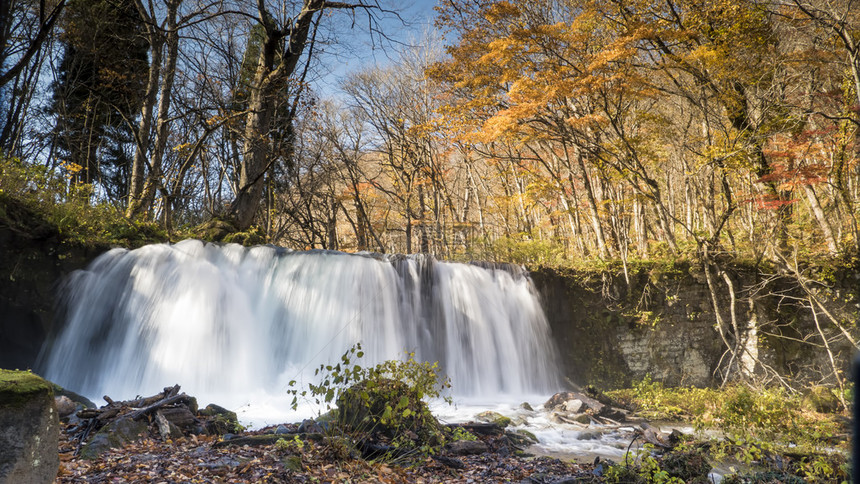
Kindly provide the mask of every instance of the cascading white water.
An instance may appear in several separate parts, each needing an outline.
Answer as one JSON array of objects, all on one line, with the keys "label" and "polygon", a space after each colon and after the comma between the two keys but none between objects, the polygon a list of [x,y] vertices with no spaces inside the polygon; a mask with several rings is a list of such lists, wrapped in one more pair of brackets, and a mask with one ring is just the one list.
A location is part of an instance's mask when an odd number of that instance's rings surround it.
[{"label": "cascading white water", "polygon": [[190,394],[202,397],[227,394],[284,393],[287,381],[306,379],[319,364],[336,361],[354,343],[361,342],[366,354],[362,365],[402,357],[406,351],[414,351],[418,359],[437,362],[452,381],[454,395],[477,395],[487,399],[505,395],[544,394],[557,388],[556,356],[546,320],[530,281],[522,273],[465,264],[435,262],[422,256],[353,255],[326,251],[293,252],[271,247],[243,248],[237,245],[218,246],[191,240],[172,245],[160,243],[135,250],[114,249],[95,260],[87,270],[75,273],[66,286],[60,304],[66,327],[43,355],[45,375],[57,383],[90,396],[107,394],[119,398],[155,393],[177,382]]}]

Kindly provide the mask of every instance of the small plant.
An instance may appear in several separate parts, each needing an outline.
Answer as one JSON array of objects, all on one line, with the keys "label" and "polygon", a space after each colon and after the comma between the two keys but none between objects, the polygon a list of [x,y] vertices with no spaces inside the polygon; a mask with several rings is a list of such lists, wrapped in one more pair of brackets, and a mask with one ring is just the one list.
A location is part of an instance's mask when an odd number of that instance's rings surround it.
[{"label": "small plant", "polygon": [[653,454],[653,448],[648,443],[639,451],[632,455],[628,452],[623,463],[610,466],[607,470],[605,476],[605,482],[615,484],[684,484],[685,481],[677,477],[673,477],[669,472],[661,467],[660,463]]},{"label": "small plant", "polygon": [[294,435],[292,439],[288,439],[282,438],[278,439],[275,444],[276,449],[282,452],[293,453],[297,453],[302,451],[305,446],[304,442],[300,439],[298,435]]},{"label": "small plant", "polygon": [[455,427],[451,430],[450,439],[452,441],[474,441],[478,440],[476,436],[470,432],[461,427]]}]

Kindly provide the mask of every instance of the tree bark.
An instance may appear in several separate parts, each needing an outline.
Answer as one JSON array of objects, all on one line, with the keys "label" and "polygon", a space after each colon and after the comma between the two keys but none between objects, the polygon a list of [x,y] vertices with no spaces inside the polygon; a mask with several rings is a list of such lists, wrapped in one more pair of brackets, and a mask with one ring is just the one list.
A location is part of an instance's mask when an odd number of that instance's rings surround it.
[{"label": "tree bark", "polygon": [[824,212],[820,204],[817,196],[812,186],[808,184],[804,184],[803,187],[813,213],[818,223],[828,247],[830,254],[834,255],[838,254],[838,247],[831,225]]},{"label": "tree bark", "polygon": [[150,62],[146,92],[141,110],[141,114],[135,142],[135,150],[130,177],[129,196],[126,214],[128,218],[135,218],[141,211],[143,189],[145,178],[145,169],[153,115],[158,93],[164,38],[151,21],[143,8],[142,3],[138,0],[138,8],[141,14],[145,19],[148,31],[151,58]]},{"label": "tree bark", "polygon": [[143,188],[140,204],[133,216],[150,210],[154,202],[156,191],[162,184],[162,165],[169,135],[168,125],[169,121],[169,113],[175,77],[178,54],[179,36],[177,21],[177,11],[182,0],[172,0],[168,2],[166,47],[167,53],[162,77],[156,122],[156,132],[155,145],[150,157],[150,171]]},{"label": "tree bark", "polygon": [[304,0],[302,9],[288,28],[288,46],[277,64],[278,48],[287,33],[278,29],[272,16],[268,11],[262,0],[258,0],[258,10],[261,23],[265,30],[264,42],[259,55],[257,68],[249,99],[249,111],[246,123],[243,157],[241,163],[238,190],[234,201],[231,206],[231,213],[239,230],[247,230],[252,224],[261,199],[264,176],[269,166],[269,132],[275,105],[275,91],[281,87],[281,83],[294,72],[307,42],[315,14],[327,8],[327,2],[323,0]]}]

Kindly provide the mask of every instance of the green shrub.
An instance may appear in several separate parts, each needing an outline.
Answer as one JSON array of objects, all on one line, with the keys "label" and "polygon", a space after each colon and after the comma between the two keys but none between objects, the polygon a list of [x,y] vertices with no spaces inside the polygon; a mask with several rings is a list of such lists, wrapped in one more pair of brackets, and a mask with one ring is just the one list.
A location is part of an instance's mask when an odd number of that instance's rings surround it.
[{"label": "green shrub", "polygon": [[[167,240],[166,234],[155,223],[126,220],[121,209],[105,201],[94,200],[93,186],[74,182],[75,167],[65,165],[58,171],[51,171],[45,166],[26,163],[16,158],[7,158],[0,155],[0,219],[4,219],[11,225],[25,232],[41,229],[33,219],[38,218],[56,229],[55,233],[67,242],[92,245],[120,245],[130,247]],[[16,217],[14,212],[25,212],[31,215],[25,217]]]},{"label": "green shrub", "polygon": [[[317,384],[309,384],[307,390],[292,388],[287,392],[293,395],[292,406],[297,407],[299,398],[310,399],[330,410],[337,405],[335,423],[337,430],[351,436],[353,440],[360,442],[380,439],[398,448],[411,448],[424,454],[432,452],[444,443],[445,437],[443,429],[432,415],[424,399],[440,397],[445,389],[450,388],[450,380],[440,377],[437,363],[417,362],[411,352],[405,360],[389,360],[367,368],[354,362],[364,356],[359,343],[343,354],[339,363],[320,366],[314,374],[322,380]],[[289,386],[295,387],[295,380]]]}]

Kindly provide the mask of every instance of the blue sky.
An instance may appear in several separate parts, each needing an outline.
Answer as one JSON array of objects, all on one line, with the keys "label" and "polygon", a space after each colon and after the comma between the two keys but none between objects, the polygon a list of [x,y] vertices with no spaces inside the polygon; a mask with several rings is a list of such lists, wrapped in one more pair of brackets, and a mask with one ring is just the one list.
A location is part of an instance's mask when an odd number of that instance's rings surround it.
[{"label": "blue sky", "polygon": [[320,80],[316,82],[318,94],[324,97],[336,96],[341,79],[348,74],[361,68],[376,65],[384,65],[398,56],[399,51],[409,44],[421,39],[424,32],[432,29],[435,16],[434,7],[438,0],[380,0],[382,7],[398,10],[402,21],[392,15],[382,16],[380,27],[391,40],[380,42],[378,38],[371,38],[368,34],[366,18],[357,17],[355,26],[338,40],[345,44],[336,48],[333,52],[321,58],[323,71],[327,71]]}]

